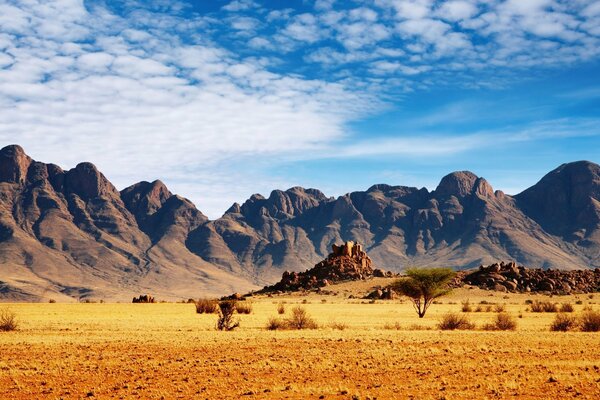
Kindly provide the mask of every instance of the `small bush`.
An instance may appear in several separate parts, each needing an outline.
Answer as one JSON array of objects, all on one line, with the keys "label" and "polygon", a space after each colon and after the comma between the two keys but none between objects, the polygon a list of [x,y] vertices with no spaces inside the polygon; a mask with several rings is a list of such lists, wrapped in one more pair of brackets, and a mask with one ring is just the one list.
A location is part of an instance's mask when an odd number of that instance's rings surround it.
[{"label": "small bush", "polygon": [[236,304],[235,308],[238,314],[251,314],[253,309],[252,302],[248,301],[243,301],[241,302],[236,302]]},{"label": "small bush", "polygon": [[236,308],[236,301],[232,300],[225,300],[218,303],[218,312],[219,316],[217,322],[217,330],[224,331],[230,331],[240,326],[239,320],[234,322],[233,318],[233,314]]},{"label": "small bush", "polygon": [[466,301],[462,302],[462,309],[461,307],[462,312],[472,312],[472,308],[468,299]]},{"label": "small bush", "polygon": [[438,324],[438,328],[442,330],[467,330],[474,329],[475,325],[469,321],[467,316],[454,313],[446,313],[442,318]]},{"label": "small bush", "polygon": [[533,302],[534,301],[530,299],[526,299],[528,300],[525,300],[525,304],[527,305],[531,305]]},{"label": "small bush", "polygon": [[214,299],[200,299],[195,302],[196,310],[197,313],[202,314],[206,313],[207,314],[212,314],[217,312],[218,308],[218,301]]},{"label": "small bush", "polygon": [[342,331],[346,329],[348,327],[347,324],[339,322],[332,322],[330,325],[331,328],[335,330],[339,330]]},{"label": "small bush", "polygon": [[600,331],[600,312],[590,310],[585,312],[581,316],[581,330],[585,332],[596,332]]},{"label": "small bush", "polygon": [[395,324],[387,323],[385,324],[383,328],[387,330],[400,330],[402,329],[400,324],[397,322],[393,323]]},{"label": "small bush", "polygon": [[568,303],[563,303],[560,308],[560,312],[566,313],[570,313],[574,312],[574,308],[572,304]]},{"label": "small bush", "polygon": [[6,309],[2,309],[4,310],[0,310],[0,331],[14,331],[18,328],[18,323],[16,318],[16,314],[10,310]]},{"label": "small bush", "polygon": [[282,319],[274,317],[271,317],[268,321],[266,327],[267,330],[278,330],[285,329],[286,327],[286,323]]},{"label": "small bush", "polygon": [[283,314],[285,313],[285,305],[283,303],[279,303],[277,309],[278,314],[282,315]]},{"label": "small bush", "polygon": [[577,300],[576,303],[578,305],[582,305],[583,303],[583,301],[581,300]]},{"label": "small bush", "polygon": [[493,306],[489,305],[485,307],[485,312],[490,312],[492,311],[492,307]]},{"label": "small bush", "polygon": [[49,299],[49,303],[56,303],[56,300],[54,299]]},{"label": "small bush", "polygon": [[479,304],[475,309],[474,311],[477,312],[482,312],[483,310],[483,309]]},{"label": "small bush", "polygon": [[494,306],[494,311],[497,313],[505,312],[506,310],[506,308],[504,304],[498,304]]},{"label": "small bush", "polygon": [[550,328],[551,331],[560,331],[565,332],[571,330],[577,326],[577,322],[576,318],[567,314],[561,313],[557,313],[555,318]]},{"label": "small bush", "polygon": [[306,329],[316,329],[317,325],[315,321],[311,318],[304,308],[298,306],[292,309],[292,314],[286,321],[286,322],[290,329],[299,329],[297,330]]},{"label": "small bush", "polygon": [[551,302],[545,301],[536,301],[538,300],[531,302],[531,312],[537,313],[546,312],[558,312],[558,308],[556,304]]},{"label": "small bush", "polygon": [[517,325],[516,321],[509,314],[505,312],[497,313],[495,320],[491,323],[484,325],[483,329],[493,331],[500,331],[515,330]]}]

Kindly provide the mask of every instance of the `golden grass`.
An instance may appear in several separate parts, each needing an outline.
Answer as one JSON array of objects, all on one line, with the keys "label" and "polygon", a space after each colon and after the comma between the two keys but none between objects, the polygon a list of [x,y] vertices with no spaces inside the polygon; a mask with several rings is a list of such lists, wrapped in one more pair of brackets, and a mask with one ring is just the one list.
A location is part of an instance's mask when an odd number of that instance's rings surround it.
[{"label": "golden grass", "polygon": [[[576,296],[555,297],[516,295],[462,289],[432,306],[424,319],[419,319],[408,301],[379,301],[374,304],[342,295],[345,287],[341,285],[339,296],[300,295],[253,298],[253,314],[239,316],[242,326],[233,332],[215,331],[216,314],[196,314],[194,304],[10,304],[20,322],[18,332],[0,332],[0,398],[23,399],[133,398],[288,399],[320,398],[331,399],[401,398],[432,399],[517,398],[521,399],[566,398],[597,399],[600,395],[600,333],[549,332],[556,314],[527,312],[526,298],[576,303]],[[439,331],[436,326],[444,313],[461,311],[461,302],[468,298],[473,307],[484,301],[502,304],[518,323],[517,330],[508,332],[464,331]],[[270,317],[279,317],[277,307],[283,300],[288,310],[300,304],[318,323],[320,329],[272,331],[264,329]],[[468,313],[469,319],[479,327],[497,317],[493,312]],[[575,305],[574,315],[580,315],[585,307],[600,308],[584,295],[582,305]],[[398,324],[400,329],[384,329]],[[343,330],[334,327],[343,323]]]}]

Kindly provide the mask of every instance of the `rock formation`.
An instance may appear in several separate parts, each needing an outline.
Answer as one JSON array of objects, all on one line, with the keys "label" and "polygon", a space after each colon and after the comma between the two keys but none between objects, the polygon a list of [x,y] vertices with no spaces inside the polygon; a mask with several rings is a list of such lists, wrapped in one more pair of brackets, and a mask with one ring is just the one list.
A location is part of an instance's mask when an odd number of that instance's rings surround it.
[{"label": "rock formation", "polygon": [[[341,245],[332,245],[332,251],[327,258],[318,263],[312,268],[304,272],[284,272],[281,281],[272,286],[265,287],[262,292],[307,290],[315,288],[324,287],[337,282],[352,280],[363,280],[374,276],[375,271],[372,267],[372,262],[360,244],[348,241]],[[383,274],[379,269],[379,275]]]},{"label": "rock formation", "polygon": [[600,267],[593,270],[576,270],[568,271],[551,269],[547,270],[539,269],[532,269],[517,265],[515,262],[503,262],[481,267],[476,271],[460,275],[458,280],[463,283],[493,290],[508,292],[546,292],[557,294],[588,293],[600,291]]}]

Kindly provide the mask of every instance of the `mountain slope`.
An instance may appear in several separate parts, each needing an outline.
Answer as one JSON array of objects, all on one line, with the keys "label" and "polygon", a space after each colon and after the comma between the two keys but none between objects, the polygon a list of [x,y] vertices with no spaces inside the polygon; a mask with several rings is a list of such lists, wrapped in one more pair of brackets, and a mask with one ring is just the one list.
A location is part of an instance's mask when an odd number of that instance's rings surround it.
[{"label": "mountain slope", "polygon": [[304,271],[328,255],[332,245],[351,240],[363,244],[375,267],[395,271],[414,265],[466,268],[510,259],[531,267],[574,269],[600,266],[600,166],[584,161],[562,165],[545,176],[535,185],[514,197],[494,190],[486,180],[468,171],[455,172],[443,177],[435,190],[379,184],[367,189],[332,198],[315,189],[294,187],[285,191],[275,190],[267,197],[255,194],[242,204],[235,204],[219,219],[210,222],[189,200],[171,193],[161,181],[139,182],[119,192],[93,164],[83,162],[67,172],[55,165],[34,161],[17,145],[0,149],[0,298],[16,300],[102,298],[109,300],[127,300],[146,291],[159,298],[184,298],[240,292],[278,281],[283,271]]},{"label": "mountain slope", "polygon": [[171,194],[164,188],[159,188],[158,202],[151,190],[137,195],[138,201],[134,201],[134,189],[125,189],[130,196],[122,195],[92,164],[82,163],[67,172],[54,165],[32,161],[19,146],[8,146],[0,151],[0,282],[6,293],[21,293],[14,299],[54,298],[64,300],[71,298],[103,298],[115,300],[127,300],[134,295],[147,291],[163,298],[196,297],[207,293],[213,294],[253,287],[251,283],[228,273],[188,251],[185,245],[187,233],[208,220],[187,200]]}]

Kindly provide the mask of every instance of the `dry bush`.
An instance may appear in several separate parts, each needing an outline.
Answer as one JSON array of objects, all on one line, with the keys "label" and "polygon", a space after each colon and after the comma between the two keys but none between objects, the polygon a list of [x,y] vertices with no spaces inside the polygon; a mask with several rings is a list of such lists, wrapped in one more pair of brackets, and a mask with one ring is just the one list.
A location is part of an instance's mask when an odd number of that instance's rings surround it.
[{"label": "dry bush", "polygon": [[236,302],[235,308],[238,314],[251,314],[253,309],[253,307],[252,302],[247,301],[243,301],[241,302]]},{"label": "dry bush", "polygon": [[572,304],[570,303],[563,303],[560,308],[560,312],[567,313],[569,313],[574,312],[574,308]]},{"label": "dry bush", "polygon": [[462,312],[472,312],[472,308],[468,299],[467,300],[462,302],[462,309],[461,307]]},{"label": "dry bush", "polygon": [[475,309],[474,311],[477,312],[482,312],[483,310],[483,309],[479,304]]},{"label": "dry bush", "polygon": [[209,314],[216,313],[218,308],[218,301],[214,299],[200,299],[195,302],[196,312],[200,314],[204,313]]},{"label": "dry bush", "polygon": [[585,332],[596,332],[600,331],[600,312],[589,310],[582,314],[580,318],[581,324],[581,330]]},{"label": "dry bush", "polygon": [[345,330],[348,326],[347,324],[339,322],[332,322],[330,325],[331,328],[335,330],[339,330],[341,331]]},{"label": "dry bush", "polygon": [[283,303],[279,303],[277,309],[278,314],[282,315],[283,314],[285,313],[285,305]]},{"label": "dry bush", "polygon": [[467,316],[454,313],[446,313],[438,323],[438,328],[442,330],[470,330],[475,328],[474,324],[470,322]]},{"label": "dry bush", "polygon": [[573,329],[577,326],[577,319],[573,316],[563,313],[557,313],[555,318],[550,328],[551,331],[560,331],[564,332],[569,331]]},{"label": "dry bush", "polygon": [[531,302],[531,311],[536,313],[547,312],[558,312],[558,308],[556,304],[551,302],[545,301],[536,301],[538,300]]},{"label": "dry bush", "polygon": [[494,306],[494,311],[497,313],[505,312],[506,310],[506,308],[504,304],[498,304]]},{"label": "dry bush", "polygon": [[387,323],[383,326],[384,329],[389,330],[400,330],[402,329],[401,326],[398,322],[393,323],[395,324]]},{"label": "dry bush", "polygon": [[490,312],[492,311],[492,307],[493,306],[489,305],[485,307],[485,312]]},{"label": "dry bush", "polygon": [[491,323],[484,325],[483,329],[493,331],[500,331],[515,330],[517,325],[517,324],[513,317],[509,314],[505,312],[501,312],[496,315],[495,320]]},{"label": "dry bush", "polygon": [[18,328],[18,323],[16,318],[16,314],[12,311],[8,309],[0,310],[0,331],[14,331]]},{"label": "dry bush", "polygon": [[292,315],[285,321],[289,328],[290,329],[315,329],[318,327],[316,322],[309,315],[304,308],[298,306],[292,309]]},{"label": "dry bush", "polygon": [[217,330],[226,331],[230,331],[240,326],[240,321],[233,321],[233,315],[235,311],[237,302],[233,300],[227,300],[218,302],[218,312],[219,316],[217,322]]},{"label": "dry bush", "polygon": [[54,299],[49,299],[49,303],[53,303],[51,304],[56,303],[56,300]]},{"label": "dry bush", "polygon": [[268,321],[266,327],[267,330],[277,330],[286,329],[286,323],[282,319],[275,317],[271,317]]}]

